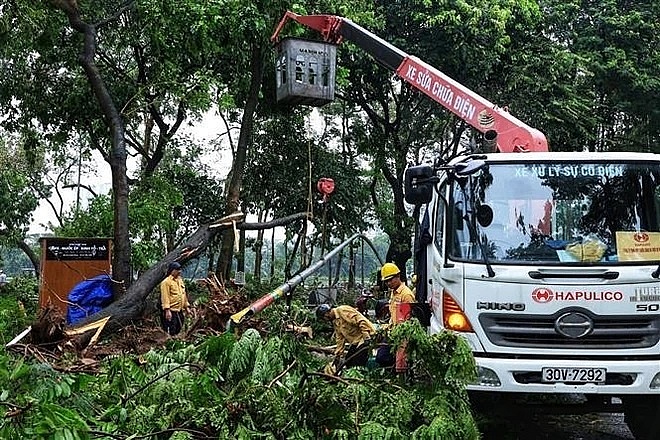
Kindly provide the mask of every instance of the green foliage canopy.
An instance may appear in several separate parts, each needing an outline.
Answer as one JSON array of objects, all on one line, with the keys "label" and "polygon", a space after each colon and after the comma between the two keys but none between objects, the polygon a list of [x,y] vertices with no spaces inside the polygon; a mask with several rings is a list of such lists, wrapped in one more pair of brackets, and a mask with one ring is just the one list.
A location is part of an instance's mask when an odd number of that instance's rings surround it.
[{"label": "green foliage canopy", "polygon": [[3,136],[0,132],[0,207],[0,243],[12,244],[21,239],[27,231],[32,218],[32,214],[38,205],[38,200],[33,190],[32,183],[29,178],[31,167],[22,149],[20,149],[16,140],[7,135]]},{"label": "green foliage canopy", "polygon": [[175,434],[180,438],[294,438],[305,439],[328,438],[382,438],[383,433],[394,439],[477,439],[479,435],[465,397],[464,386],[474,375],[474,363],[466,342],[456,335],[448,333],[429,338],[415,320],[402,327],[399,334],[410,343],[409,359],[413,376],[419,375],[419,379],[405,381],[376,370],[349,369],[341,378],[330,378],[317,372],[325,362],[310,354],[302,343],[286,333],[263,339],[255,329],[248,329],[238,338],[232,334],[208,337],[193,345],[171,340],[166,350],[153,350],[141,356],[138,362],[130,356],[119,356],[104,362],[101,373],[97,375],[60,373],[46,364],[32,363],[0,353],[0,400],[19,414],[18,418],[5,417],[0,422],[0,435],[4,438],[69,438],[86,439],[101,435],[113,436]]}]

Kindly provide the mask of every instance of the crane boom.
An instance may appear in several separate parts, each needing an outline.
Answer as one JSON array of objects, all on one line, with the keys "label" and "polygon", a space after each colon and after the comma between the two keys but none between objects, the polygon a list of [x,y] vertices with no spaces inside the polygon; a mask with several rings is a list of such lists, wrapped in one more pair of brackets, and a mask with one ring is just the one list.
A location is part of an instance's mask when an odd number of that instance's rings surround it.
[{"label": "crane boom", "polygon": [[270,39],[277,42],[281,30],[288,20],[292,20],[321,33],[325,41],[337,44],[345,40],[351,41],[373,57],[378,62],[395,73],[405,81],[441,105],[484,135],[486,142],[496,142],[499,152],[549,151],[545,135],[538,130],[527,125],[509,113],[418,58],[410,55],[348,19],[343,17],[331,15],[300,15],[287,11]]}]

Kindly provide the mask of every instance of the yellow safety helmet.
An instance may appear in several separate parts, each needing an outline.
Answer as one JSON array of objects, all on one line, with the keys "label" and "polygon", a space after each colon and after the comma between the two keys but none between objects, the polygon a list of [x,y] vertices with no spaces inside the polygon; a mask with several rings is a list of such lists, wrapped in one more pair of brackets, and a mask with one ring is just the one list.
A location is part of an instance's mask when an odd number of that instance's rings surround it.
[{"label": "yellow safety helmet", "polygon": [[381,278],[384,282],[391,279],[395,276],[400,274],[400,270],[399,269],[394,263],[390,263],[388,262],[383,265],[381,269]]}]

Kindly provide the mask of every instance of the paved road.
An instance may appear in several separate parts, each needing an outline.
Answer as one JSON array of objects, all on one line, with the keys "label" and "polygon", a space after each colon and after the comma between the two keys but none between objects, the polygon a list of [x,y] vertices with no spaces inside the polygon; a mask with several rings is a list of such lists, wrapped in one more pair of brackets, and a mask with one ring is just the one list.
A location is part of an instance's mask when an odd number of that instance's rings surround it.
[{"label": "paved road", "polygon": [[536,414],[529,416],[521,417],[521,414],[513,414],[509,417],[487,422],[481,428],[484,440],[631,440],[635,440],[623,420],[623,414],[602,414],[568,415],[552,415]]},{"label": "paved road", "polygon": [[[590,413],[577,415],[569,414],[577,402],[573,401],[565,404],[562,403],[552,411],[548,408],[527,402],[500,402],[496,407],[485,406],[476,414],[484,440],[634,440],[623,419],[623,414],[617,413]],[[566,408],[566,414],[556,414]]]}]

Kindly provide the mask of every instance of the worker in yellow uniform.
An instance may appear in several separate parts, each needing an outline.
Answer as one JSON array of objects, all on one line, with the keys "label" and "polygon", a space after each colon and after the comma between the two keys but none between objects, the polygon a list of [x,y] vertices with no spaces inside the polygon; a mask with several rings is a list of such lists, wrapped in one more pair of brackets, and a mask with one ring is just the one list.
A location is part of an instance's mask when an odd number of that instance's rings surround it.
[{"label": "worker in yellow uniform", "polygon": [[170,335],[176,335],[181,331],[184,321],[184,311],[189,305],[186,293],[184,281],[181,276],[181,265],[177,262],[171,262],[168,267],[167,277],[160,283],[161,299],[161,306],[162,310],[161,317],[162,328]]},{"label": "worker in yellow uniform", "polygon": [[[386,283],[389,291],[389,305],[390,319],[386,329],[391,329],[399,323],[408,319],[411,313],[411,307],[406,305],[415,302],[415,298],[410,288],[403,283],[400,270],[396,264],[388,262],[383,265],[381,269],[381,280]],[[380,365],[386,367],[390,366],[394,364],[397,371],[405,371],[406,367],[405,351],[405,347],[402,347],[397,350],[396,357],[392,356],[389,345],[381,345],[377,351],[376,362]]]},{"label": "worker in yellow uniform", "polygon": [[[320,304],[316,310],[316,316],[320,319],[332,322],[336,339],[335,359],[330,368],[326,368],[326,372],[334,374],[338,370],[340,365],[343,367],[362,366],[366,366],[370,353],[370,347],[371,339],[376,330],[373,324],[355,308],[347,305],[343,305],[332,308],[329,304]],[[345,343],[349,344],[345,357],[342,365],[341,358],[345,350]]]},{"label": "worker in yellow uniform", "polygon": [[410,308],[402,307],[401,304],[414,303],[415,298],[410,288],[403,283],[401,279],[401,274],[399,268],[393,263],[385,263],[381,269],[381,278],[387,285],[389,292],[389,305],[390,317],[389,326],[392,327],[400,322],[409,318],[410,312]]}]

